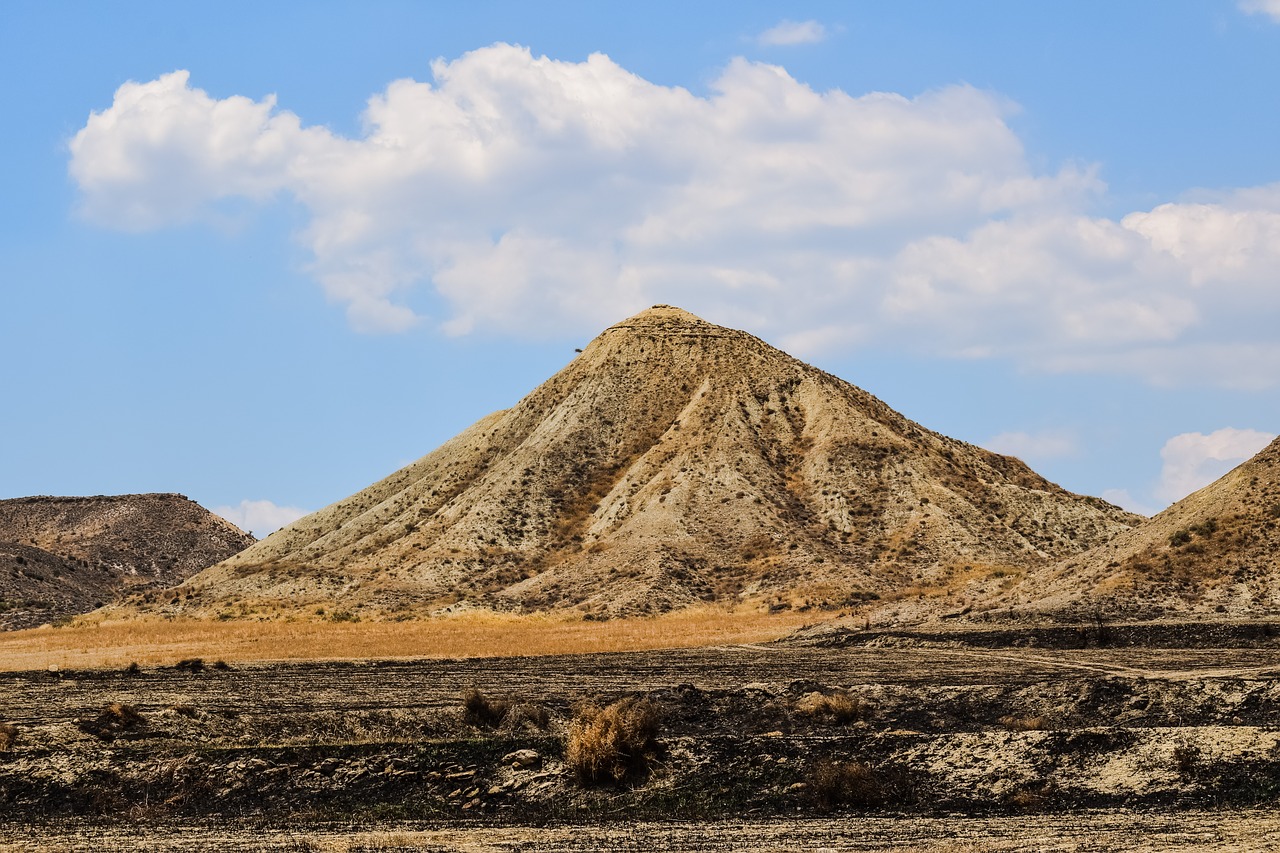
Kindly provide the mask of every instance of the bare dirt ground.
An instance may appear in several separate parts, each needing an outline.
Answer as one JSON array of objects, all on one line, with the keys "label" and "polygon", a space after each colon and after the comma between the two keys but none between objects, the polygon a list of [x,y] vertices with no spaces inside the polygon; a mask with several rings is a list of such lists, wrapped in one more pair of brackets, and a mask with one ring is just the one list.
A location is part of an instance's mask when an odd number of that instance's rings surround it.
[{"label": "bare dirt ground", "polygon": [[461,853],[515,853],[519,851],[574,853],[665,851],[755,851],[762,853],[881,851],[900,853],[1012,853],[1017,850],[1050,853],[1113,853],[1117,851],[1217,851],[1231,853],[1275,850],[1280,811],[1251,809],[1234,811],[1190,810],[1172,813],[1138,814],[1122,811],[1090,812],[1086,814],[952,818],[861,816],[857,818],[785,819],[769,821],[722,821],[702,823],[647,822],[619,825],[579,824],[550,827],[435,827],[410,824],[374,831],[333,828],[306,828],[284,833],[260,825],[217,822],[155,829],[84,824],[47,829],[0,843],[3,853],[69,853],[86,850],[135,850],[141,853],[188,853],[193,850],[233,851],[237,853],[377,853],[397,851],[457,851]]},{"label": "bare dirt ground", "polygon": [[[977,645],[931,636],[860,635],[855,632],[780,643],[608,654],[450,660],[330,662],[96,670],[0,672],[0,764],[0,850],[389,850],[1267,850],[1280,826],[1280,645],[1266,633],[1251,633],[1234,647],[1055,648],[1012,637]],[[655,750],[620,781],[587,783],[573,772],[564,744],[580,705],[644,695],[661,710]],[[473,688],[488,696],[498,713],[489,720],[463,714],[462,694]]]}]

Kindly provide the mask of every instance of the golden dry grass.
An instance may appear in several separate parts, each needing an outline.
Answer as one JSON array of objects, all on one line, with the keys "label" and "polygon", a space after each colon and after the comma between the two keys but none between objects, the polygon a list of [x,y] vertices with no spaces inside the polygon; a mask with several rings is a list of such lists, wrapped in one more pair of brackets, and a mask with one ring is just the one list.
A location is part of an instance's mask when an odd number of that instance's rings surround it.
[{"label": "golden dry grass", "polygon": [[813,692],[804,695],[796,701],[794,707],[797,712],[808,716],[826,719],[838,724],[845,724],[856,720],[865,715],[867,709],[859,699],[851,695],[847,691],[839,690],[828,694]]},{"label": "golden dry grass", "polygon": [[0,671],[58,668],[69,669],[116,668],[135,662],[146,665],[166,664],[197,657],[232,662],[437,657],[494,657],[624,651],[769,641],[815,620],[797,613],[734,612],[716,609],[698,609],[649,618],[618,619],[604,622],[584,621],[567,617],[474,613],[403,622],[334,623],[326,621],[261,622],[150,618],[103,620],[84,619],[62,628],[43,627],[0,635]]},{"label": "golden dry grass", "polygon": [[591,706],[581,708],[577,717],[570,725],[566,741],[565,760],[582,784],[622,781],[628,774],[644,769],[652,757],[660,724],[660,709],[651,699],[626,697],[603,708]]},{"label": "golden dry grass", "polygon": [[1032,716],[1008,715],[998,719],[999,724],[1012,731],[1040,731],[1053,729],[1052,721],[1049,717],[1041,715]]}]

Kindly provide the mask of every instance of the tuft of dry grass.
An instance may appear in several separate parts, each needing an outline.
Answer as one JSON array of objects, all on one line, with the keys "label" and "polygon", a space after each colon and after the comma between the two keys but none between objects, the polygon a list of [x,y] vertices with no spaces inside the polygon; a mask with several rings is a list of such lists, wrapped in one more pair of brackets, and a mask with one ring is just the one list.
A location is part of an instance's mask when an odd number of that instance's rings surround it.
[{"label": "tuft of dry grass", "polygon": [[1053,800],[1057,793],[1057,784],[1050,780],[1042,783],[1028,784],[1019,787],[1007,793],[1003,799],[1006,804],[1021,811],[1035,811],[1044,808]]},{"label": "tuft of dry grass", "polygon": [[841,725],[856,721],[864,717],[868,709],[862,701],[844,690],[837,690],[825,693],[816,691],[804,695],[795,702],[795,709],[797,713],[827,721],[834,724]]},{"label": "tuft of dry grass", "polygon": [[660,724],[660,708],[649,698],[626,697],[605,707],[589,706],[582,708],[567,732],[565,753],[566,761],[581,783],[618,782],[635,773],[643,771],[654,756],[657,745],[656,740]]},{"label": "tuft of dry grass", "polygon": [[325,620],[256,622],[144,617],[112,620],[90,617],[61,628],[44,627],[0,634],[0,671],[60,669],[120,668],[132,663],[160,665],[214,655],[231,662],[392,658],[474,658],[627,651],[759,642],[778,638],[812,620],[800,614],[704,608],[659,616],[592,621],[570,616],[514,615],[479,612],[401,622],[333,623]]},{"label": "tuft of dry grass", "polygon": [[1012,731],[1045,731],[1053,728],[1053,722],[1049,717],[1041,715],[1030,716],[1006,715],[998,719],[999,724]]},{"label": "tuft of dry grass", "polygon": [[885,792],[876,772],[870,765],[856,761],[836,761],[826,759],[816,762],[809,775],[809,789],[819,810],[829,811],[843,805],[867,806],[878,805],[885,800]]},{"label": "tuft of dry grass", "polygon": [[80,730],[103,740],[110,741],[125,733],[136,731],[146,726],[145,718],[134,706],[120,703],[110,703],[94,718],[79,721],[77,725]]},{"label": "tuft of dry grass", "polygon": [[487,696],[474,687],[464,692],[462,699],[464,723],[475,727],[491,729],[499,726],[507,716],[512,708],[512,703],[504,700],[496,700]]},{"label": "tuft of dry grass", "polygon": [[551,725],[551,716],[547,708],[541,705],[532,703],[517,703],[511,707],[503,719],[503,729],[510,731],[518,731],[526,728],[544,731]]},{"label": "tuft of dry grass", "polygon": [[917,801],[919,797],[916,779],[904,769],[892,766],[874,766],[857,760],[837,760],[822,758],[812,764],[808,776],[808,791],[816,807],[822,811],[830,811],[843,806],[862,807],[878,806],[888,803],[908,803]]}]

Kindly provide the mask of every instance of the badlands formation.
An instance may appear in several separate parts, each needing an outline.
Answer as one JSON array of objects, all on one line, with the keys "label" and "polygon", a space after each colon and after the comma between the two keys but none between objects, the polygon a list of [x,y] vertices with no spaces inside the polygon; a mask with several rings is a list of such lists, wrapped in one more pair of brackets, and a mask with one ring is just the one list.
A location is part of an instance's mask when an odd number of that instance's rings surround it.
[{"label": "badlands formation", "polygon": [[1173,505],[1140,526],[1090,551],[1062,561],[1038,583],[1042,610],[1064,614],[1094,611],[1136,618],[1193,614],[1235,618],[1274,614],[1280,607],[1280,439],[1274,441],[1257,455],[1214,482]]},{"label": "badlands formation", "polygon": [[103,606],[125,590],[176,585],[197,572],[232,555],[253,543],[255,539],[187,498],[174,494],[79,497],[31,497],[0,500],[0,629],[28,628]]},{"label": "badlands formation", "polygon": [[708,602],[816,610],[875,609],[900,617],[987,601],[1007,592],[1027,574],[1111,540],[1144,520],[1096,498],[1077,496],[1041,478],[1020,461],[924,429],[857,387],[791,357],[746,333],[716,326],[675,307],[655,306],[602,332],[575,360],[510,409],[489,415],[430,454],[362,491],[314,513],[166,592],[148,594],[133,604],[143,611],[227,618],[322,612],[386,619],[474,608],[527,612],[575,610],[590,617],[663,612]]}]

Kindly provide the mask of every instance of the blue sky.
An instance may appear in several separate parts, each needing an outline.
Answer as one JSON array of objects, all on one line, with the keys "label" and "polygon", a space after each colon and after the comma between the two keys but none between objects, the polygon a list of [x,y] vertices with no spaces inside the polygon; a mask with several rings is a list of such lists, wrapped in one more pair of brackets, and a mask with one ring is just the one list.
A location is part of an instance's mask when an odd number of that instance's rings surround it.
[{"label": "blue sky", "polygon": [[180,491],[262,535],[294,514],[338,500],[423,454],[486,413],[510,405],[566,363],[601,328],[658,301],[752,332],[864,388],[931,429],[1019,456],[1063,486],[1153,512],[1223,472],[1280,432],[1280,88],[1280,1],[703,3],[74,3],[10,1],[0,6],[0,154],[0,332],[9,354],[0,389],[7,404],[0,445],[0,496]]}]

